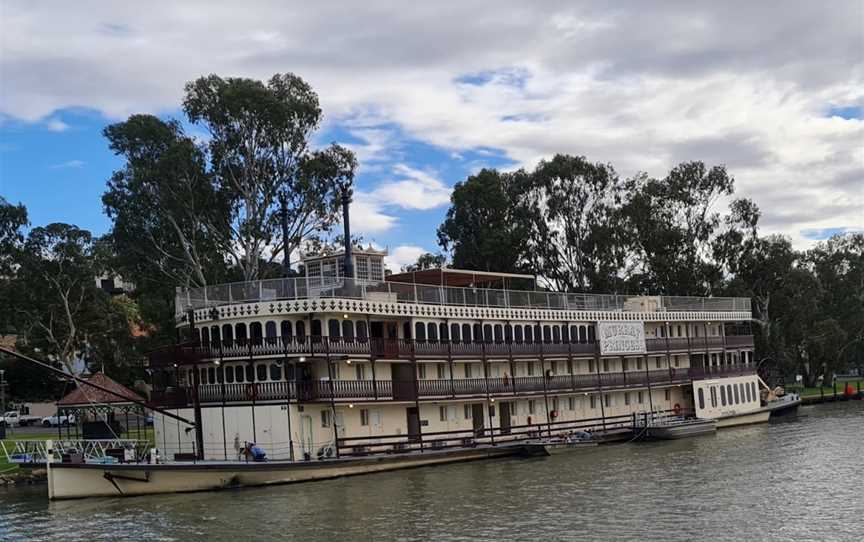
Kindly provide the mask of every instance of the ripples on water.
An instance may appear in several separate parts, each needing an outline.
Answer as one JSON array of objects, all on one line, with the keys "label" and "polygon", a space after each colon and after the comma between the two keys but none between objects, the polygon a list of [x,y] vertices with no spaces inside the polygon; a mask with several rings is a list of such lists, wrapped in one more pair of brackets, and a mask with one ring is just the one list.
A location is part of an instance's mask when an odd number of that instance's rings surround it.
[{"label": "ripples on water", "polygon": [[122,499],[100,499],[47,503],[45,486],[0,491],[0,540],[114,541],[119,540],[151,541],[324,540],[599,540],[864,540],[864,402],[801,408],[802,417],[797,421],[722,430],[717,435],[673,442],[607,446],[544,459],[509,459],[443,466],[271,488]]}]

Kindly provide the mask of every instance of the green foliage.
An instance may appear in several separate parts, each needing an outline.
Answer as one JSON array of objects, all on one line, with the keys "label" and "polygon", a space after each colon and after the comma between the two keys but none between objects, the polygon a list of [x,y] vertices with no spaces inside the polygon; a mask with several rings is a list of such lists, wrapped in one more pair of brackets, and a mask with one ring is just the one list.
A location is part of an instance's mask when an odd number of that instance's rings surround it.
[{"label": "green foliage", "polygon": [[402,266],[401,271],[404,272],[419,271],[429,269],[435,269],[444,268],[446,265],[446,256],[440,254],[424,253],[419,256],[417,261],[413,264]]},{"label": "green foliage", "polygon": [[437,229],[439,243],[445,251],[452,252],[453,268],[519,273],[528,268],[529,256],[525,242],[528,238],[533,221],[526,219],[524,206],[518,204],[527,176],[526,172],[504,173],[495,170],[485,169],[463,182],[457,183],[451,196],[452,205],[448,211],[444,223]]}]

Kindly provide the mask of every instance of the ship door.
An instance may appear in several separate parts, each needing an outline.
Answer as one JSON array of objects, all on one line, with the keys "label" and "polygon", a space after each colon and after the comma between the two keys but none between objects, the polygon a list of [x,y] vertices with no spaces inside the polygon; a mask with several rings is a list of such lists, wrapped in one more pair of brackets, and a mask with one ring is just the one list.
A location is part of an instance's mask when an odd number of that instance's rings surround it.
[{"label": "ship door", "polygon": [[301,418],[301,444],[304,458],[310,458],[313,451],[313,428],[312,417],[308,415],[303,415]]},{"label": "ship door", "polygon": [[475,437],[482,437],[484,432],[484,405],[481,403],[477,404],[472,404],[472,416],[473,428],[475,433]]},{"label": "ship door", "polygon": [[420,419],[417,407],[406,407],[408,438],[409,442],[418,442],[420,439]]},{"label": "ship door", "polygon": [[500,424],[501,434],[510,434],[511,430],[511,421],[510,404],[506,402],[499,403],[499,408]]},{"label": "ship door", "polygon": [[414,380],[415,375],[413,365],[406,363],[391,363],[393,398],[395,400],[408,401],[412,401],[416,399]]}]

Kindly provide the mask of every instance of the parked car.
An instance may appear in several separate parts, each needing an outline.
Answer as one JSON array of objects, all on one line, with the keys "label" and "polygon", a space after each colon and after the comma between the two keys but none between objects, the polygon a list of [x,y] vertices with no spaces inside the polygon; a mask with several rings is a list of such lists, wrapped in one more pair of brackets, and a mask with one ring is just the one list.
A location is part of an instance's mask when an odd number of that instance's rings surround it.
[{"label": "parked car", "polygon": [[40,418],[36,416],[24,415],[16,411],[7,411],[0,420],[2,422],[8,427],[16,427],[14,426],[23,427],[38,424],[40,420]]},{"label": "parked car", "polygon": [[66,426],[75,423],[75,419],[74,415],[56,415],[43,418],[41,422],[42,426],[47,427],[55,427],[59,425]]}]

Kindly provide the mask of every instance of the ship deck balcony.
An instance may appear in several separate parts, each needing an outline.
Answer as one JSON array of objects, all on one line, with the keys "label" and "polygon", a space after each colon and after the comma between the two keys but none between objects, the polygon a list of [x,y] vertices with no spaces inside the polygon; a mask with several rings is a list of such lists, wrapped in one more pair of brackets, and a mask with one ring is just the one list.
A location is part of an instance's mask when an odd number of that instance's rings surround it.
[{"label": "ship deck balcony", "polygon": [[[387,401],[406,402],[454,399],[491,398],[500,399],[528,397],[546,394],[593,393],[688,384],[696,379],[754,374],[755,365],[737,364],[716,366],[709,369],[693,368],[675,368],[645,371],[605,372],[590,374],[452,379],[386,380],[321,380],[209,384],[198,386],[198,398],[201,403],[211,403],[334,402],[341,403]],[[192,386],[153,392],[153,401],[162,406],[176,408],[192,405],[194,390]]]},{"label": "ship deck balcony", "polygon": [[[188,310],[208,309],[235,304],[289,302],[328,299],[362,300],[377,303],[404,303],[468,307],[595,311],[627,311],[627,301],[641,296],[631,296],[612,294],[589,294],[510,289],[442,286],[414,283],[337,278],[328,279],[295,277],[222,284],[196,288],[177,288],[175,300],[175,308],[178,319]],[[750,298],[724,297],[649,296],[659,301],[658,312],[751,312]]]},{"label": "ship deck balcony", "polygon": [[[172,346],[150,353],[150,367],[197,364],[215,360],[227,361],[260,357],[299,358],[316,358],[347,357],[385,360],[512,359],[590,358],[596,355],[598,348],[595,342],[521,342],[509,341],[475,342],[436,340],[336,338],[334,337],[275,337],[258,339],[211,342],[199,345]],[[753,349],[753,335],[715,336],[687,338],[646,338],[646,352],[651,355],[670,353],[715,351],[725,349]]]}]

